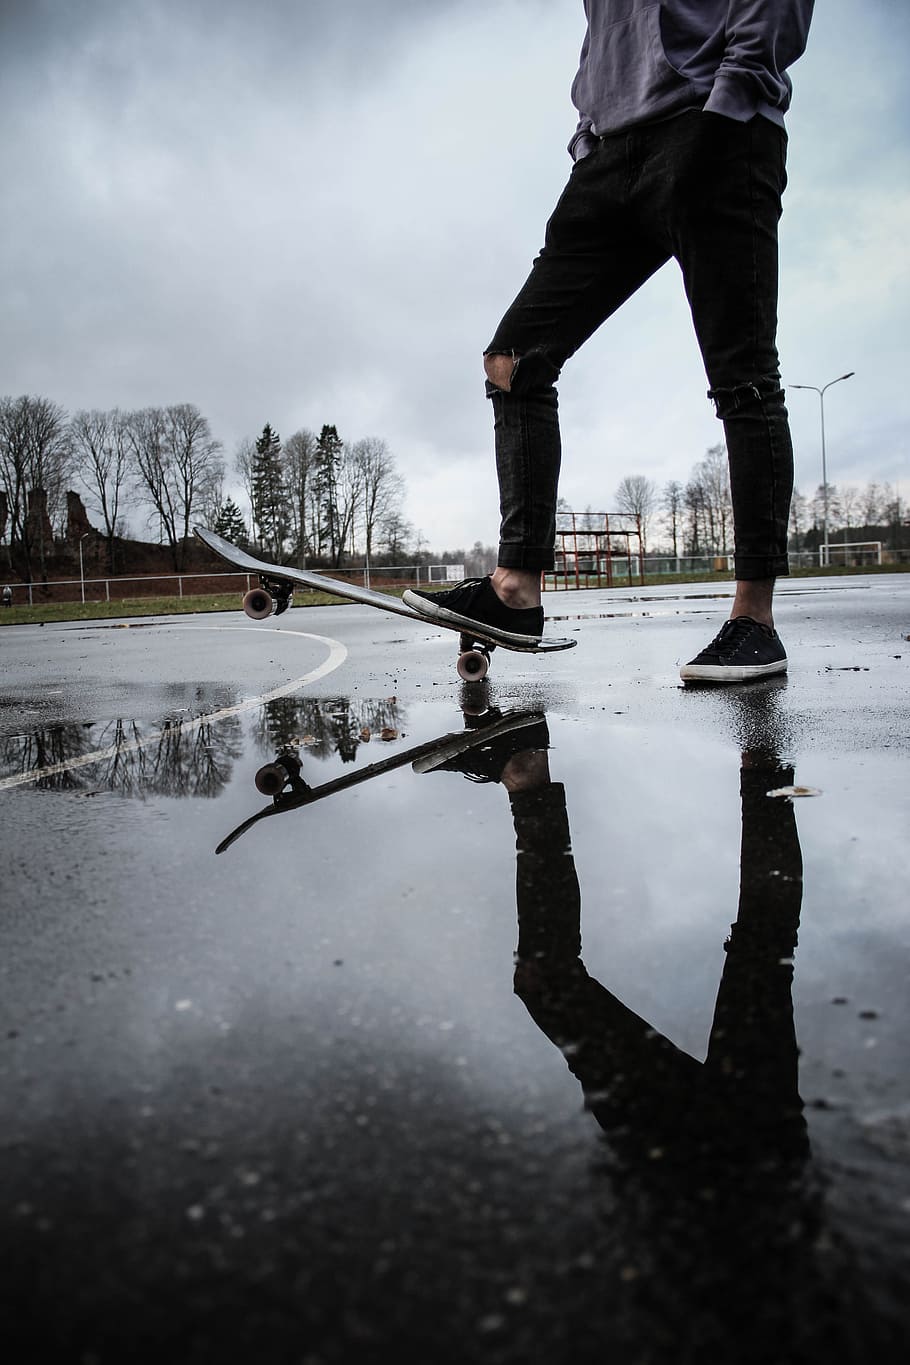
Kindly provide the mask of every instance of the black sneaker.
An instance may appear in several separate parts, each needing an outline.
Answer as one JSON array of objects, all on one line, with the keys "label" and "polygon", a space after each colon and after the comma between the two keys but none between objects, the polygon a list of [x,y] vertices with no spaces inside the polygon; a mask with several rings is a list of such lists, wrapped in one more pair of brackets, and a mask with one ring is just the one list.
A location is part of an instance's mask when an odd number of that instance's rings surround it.
[{"label": "black sneaker", "polygon": [[447,590],[432,592],[410,589],[403,594],[403,601],[429,620],[443,621],[462,628],[466,634],[476,629],[506,644],[533,646],[540,642],[544,627],[543,607],[524,609],[510,608],[500,600],[488,577],[467,580]]},{"label": "black sneaker", "polygon": [[494,708],[480,718],[472,718],[463,735],[453,737],[446,743],[414,761],[412,767],[417,774],[438,771],[459,772],[469,780],[483,783],[498,782],[509,759],[518,753],[528,750],[546,750],[549,746],[549,734],[544,714],[540,712],[521,712],[503,713]]},{"label": "black sneaker", "polygon": [[786,672],[787,658],[784,648],[775,630],[745,615],[725,622],[718,634],[704,650],[680,669],[680,677],[685,681],[720,683],[734,683],[751,681]]}]

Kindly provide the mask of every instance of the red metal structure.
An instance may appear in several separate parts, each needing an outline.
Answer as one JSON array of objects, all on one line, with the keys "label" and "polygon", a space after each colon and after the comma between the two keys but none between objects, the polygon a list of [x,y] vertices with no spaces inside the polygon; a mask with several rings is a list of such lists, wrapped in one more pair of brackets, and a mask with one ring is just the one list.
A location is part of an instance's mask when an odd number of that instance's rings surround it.
[{"label": "red metal structure", "polygon": [[615,581],[614,565],[618,561],[624,568],[623,580],[630,584],[635,581],[644,586],[644,572],[640,516],[631,513],[583,512],[562,512],[557,515],[557,523],[554,571],[544,576],[544,588],[555,590],[596,586],[613,586]]}]

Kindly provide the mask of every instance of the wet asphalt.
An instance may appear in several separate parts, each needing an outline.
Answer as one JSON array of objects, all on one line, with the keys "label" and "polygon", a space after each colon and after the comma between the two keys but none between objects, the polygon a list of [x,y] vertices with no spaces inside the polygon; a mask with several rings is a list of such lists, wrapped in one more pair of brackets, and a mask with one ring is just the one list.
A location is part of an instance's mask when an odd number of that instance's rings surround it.
[{"label": "wet asphalt", "polygon": [[486,684],[457,680],[453,635],[351,605],[292,611],[260,625],[235,614],[0,629],[0,834],[3,850],[0,1190],[6,1359],[78,1362],[366,1362],[761,1362],[906,1360],[910,1285],[910,1086],[907,1061],[910,576],[792,580],[778,591],[777,623],[790,657],[790,676],[750,687],[683,688],[675,670],[712,636],[730,606],[725,586],[554,594],[546,600],[553,633],[578,636],[577,650],[534,658],[498,651]]}]

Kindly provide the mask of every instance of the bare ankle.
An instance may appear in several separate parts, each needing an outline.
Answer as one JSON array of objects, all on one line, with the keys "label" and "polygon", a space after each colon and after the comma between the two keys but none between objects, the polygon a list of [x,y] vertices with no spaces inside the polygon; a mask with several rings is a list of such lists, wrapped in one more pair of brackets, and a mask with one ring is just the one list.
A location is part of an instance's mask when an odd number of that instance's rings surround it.
[{"label": "bare ankle", "polygon": [[772,603],[775,579],[763,579],[761,580],[741,580],[737,582],[734,600],[730,615],[732,619],[743,616],[747,616],[756,621],[773,628]]},{"label": "bare ankle", "polygon": [[540,572],[534,571],[497,567],[491,576],[492,585],[500,599],[508,606],[520,609],[534,608],[541,606]]}]

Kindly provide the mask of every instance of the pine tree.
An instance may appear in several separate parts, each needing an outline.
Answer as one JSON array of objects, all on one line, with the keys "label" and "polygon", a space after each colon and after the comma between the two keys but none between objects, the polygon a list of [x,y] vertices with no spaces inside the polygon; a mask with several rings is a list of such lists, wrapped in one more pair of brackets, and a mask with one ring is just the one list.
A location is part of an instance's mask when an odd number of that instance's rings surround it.
[{"label": "pine tree", "polygon": [[315,451],[314,495],[318,508],[318,526],[319,548],[322,553],[327,547],[333,563],[337,562],[341,550],[340,539],[340,522],[338,502],[338,481],[343,455],[343,444],[334,425],[327,424],[322,427]]},{"label": "pine tree", "polygon": [[245,549],[248,544],[248,539],[246,523],[240,509],[234,501],[229,498],[222,504],[214,524],[215,532],[240,547]]},{"label": "pine tree", "polygon": [[266,423],[256,444],[251,473],[251,491],[253,524],[256,538],[271,559],[280,561],[284,552],[290,518],[287,493],[283,472],[281,437]]}]

